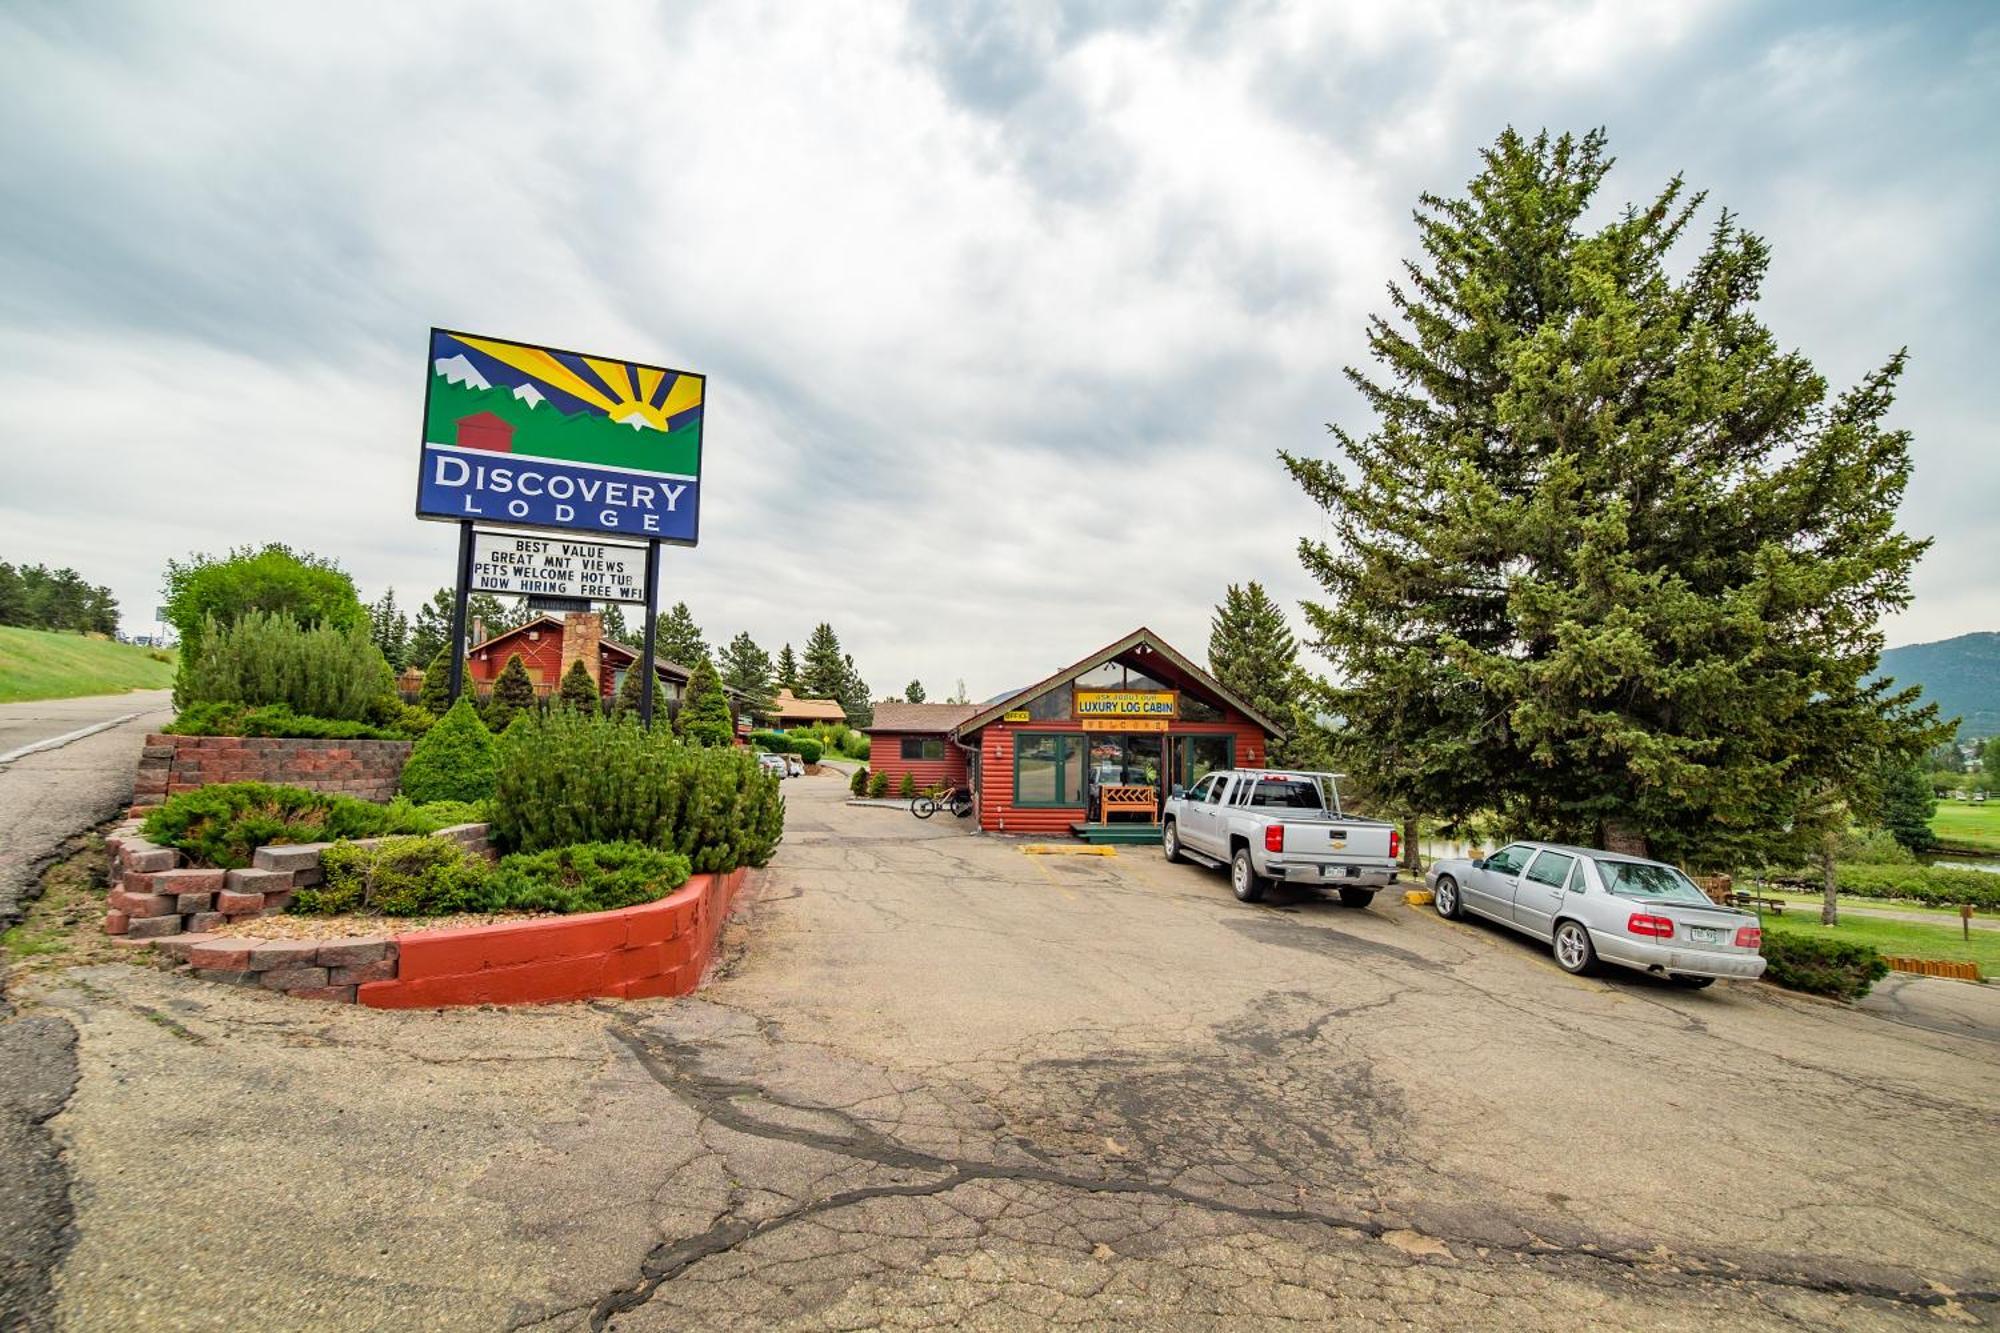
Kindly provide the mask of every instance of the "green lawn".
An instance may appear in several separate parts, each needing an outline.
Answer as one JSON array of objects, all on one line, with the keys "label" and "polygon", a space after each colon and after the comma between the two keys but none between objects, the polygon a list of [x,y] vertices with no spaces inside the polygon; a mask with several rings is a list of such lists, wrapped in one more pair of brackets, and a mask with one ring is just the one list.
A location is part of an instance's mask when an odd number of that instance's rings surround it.
[{"label": "green lawn", "polygon": [[1938,802],[1931,823],[1932,831],[1945,847],[2000,853],[2000,798],[1981,803],[1942,800]]},{"label": "green lawn", "polygon": [[[1931,915],[1955,921],[1959,919],[1958,908],[1953,906],[1942,907],[1909,901],[1869,898],[1852,895],[1837,895],[1837,905],[1843,913],[1850,907]],[[1788,904],[1788,910],[1816,916],[1822,899],[1821,894],[1777,891],[1760,895],[1780,899]],[[1982,912],[1983,917],[1991,916]]]},{"label": "green lawn", "polygon": [[1843,913],[1838,927],[1822,927],[1815,918],[1787,914],[1784,918],[1765,914],[1762,927],[1773,934],[1827,934],[1874,946],[1881,954],[1938,960],[1975,962],[1986,978],[2000,977],[2000,932],[1973,930],[1970,942],[1963,940],[1957,925],[1941,926],[1864,917]]},{"label": "green lawn", "polygon": [[175,672],[173,650],[164,650],[165,662],[154,658],[152,650],[78,635],[0,626],[0,703],[73,697],[171,686]]}]

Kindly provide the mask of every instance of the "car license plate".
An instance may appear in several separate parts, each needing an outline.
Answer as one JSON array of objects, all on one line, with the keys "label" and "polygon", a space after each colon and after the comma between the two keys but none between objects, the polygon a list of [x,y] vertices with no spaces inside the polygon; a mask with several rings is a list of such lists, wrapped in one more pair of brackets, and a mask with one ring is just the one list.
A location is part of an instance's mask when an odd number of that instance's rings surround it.
[{"label": "car license plate", "polygon": [[1721,943],[1724,936],[1722,929],[1709,927],[1694,926],[1690,928],[1690,937],[1694,942],[1714,944]]}]

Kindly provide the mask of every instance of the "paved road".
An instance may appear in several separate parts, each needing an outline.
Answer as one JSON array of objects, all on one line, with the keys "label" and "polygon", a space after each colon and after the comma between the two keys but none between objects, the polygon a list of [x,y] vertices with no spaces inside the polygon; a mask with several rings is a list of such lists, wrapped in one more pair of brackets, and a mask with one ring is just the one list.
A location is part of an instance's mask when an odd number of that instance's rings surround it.
[{"label": "paved road", "polygon": [[1216,876],[1128,849],[1116,858],[1046,858],[892,811],[848,808],[832,776],[790,782],[786,846],[728,935],[725,974],[696,1000],[410,1014],[318,1006],[114,963],[35,979],[30,999],[77,1024],[82,1081],[55,1123],[78,1173],[78,1239],[56,1287],[65,1327],[724,1328],[1114,1323],[1202,1329],[1283,1323],[1561,1328],[1933,1327],[2000,1316],[1997,1045],[1748,985],[1689,992],[1644,979],[1572,980],[1517,937],[1385,902],[1365,912],[1283,897],[1245,907]]},{"label": "paved road", "polygon": [[[59,748],[0,764],[0,931],[13,924],[40,864],[72,836],[129,803],[136,761],[144,732],[169,717],[166,691],[0,706],[0,754],[136,711],[138,718]],[[0,1328],[43,1327],[48,1317],[48,1271],[61,1252],[69,1214],[64,1172],[44,1122],[61,1107],[76,1077],[72,1028],[58,1015],[46,1012],[19,1017],[0,991]],[[0,952],[0,983],[5,981],[7,957]]]}]

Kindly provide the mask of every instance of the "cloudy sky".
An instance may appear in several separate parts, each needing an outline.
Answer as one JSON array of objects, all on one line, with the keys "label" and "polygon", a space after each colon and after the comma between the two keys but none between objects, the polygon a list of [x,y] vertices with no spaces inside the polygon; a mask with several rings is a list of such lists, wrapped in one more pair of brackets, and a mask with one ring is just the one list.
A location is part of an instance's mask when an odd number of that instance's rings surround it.
[{"label": "cloudy sky", "polygon": [[1420,189],[1458,190],[1501,127],[1608,128],[1618,160],[1605,205],[1648,195],[1677,170],[1775,245],[1765,317],[1841,384],[1908,344],[1913,356],[1895,420],[1915,432],[1917,467],[1904,522],[1936,540],[1892,644],[2000,627],[1995,388],[2000,8],[1988,4],[1428,3],[743,4],[413,5],[13,3],[0,16],[0,558],[73,565],[115,588],[131,630],[145,630],[167,557],[276,539],[339,558],[371,598],[391,583],[410,602],[450,579],[454,530],[411,517],[428,327],[436,324],[707,372],[704,541],[665,554],[665,597],[688,600],[713,642],[743,628],[773,649],[830,619],[879,696],[918,675],[937,697],[962,676],[976,698],[1038,676],[1144,622],[1197,656],[1226,583],[1259,578],[1289,603],[1309,594],[1293,545],[1322,521],[1283,476],[1274,451],[1322,449],[1324,422],[1368,423],[1340,376],[1412,235],[1409,209]]}]

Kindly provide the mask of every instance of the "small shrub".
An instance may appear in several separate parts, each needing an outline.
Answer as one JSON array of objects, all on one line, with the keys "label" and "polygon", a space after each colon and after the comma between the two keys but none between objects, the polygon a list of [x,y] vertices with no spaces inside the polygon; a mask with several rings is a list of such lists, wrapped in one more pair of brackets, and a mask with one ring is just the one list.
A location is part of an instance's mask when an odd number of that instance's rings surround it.
[{"label": "small shrub", "polygon": [[559,711],[518,720],[500,742],[492,819],[495,841],[512,852],[530,852],[577,843],[637,842],[686,855],[695,871],[722,871],[766,862],[781,837],[784,805],[777,777],[761,772],[751,754],[733,747],[708,748],[682,741],[662,728],[642,729],[634,719]]},{"label": "small shrub", "polygon": [[886,796],[889,786],[888,774],[879,772],[872,773],[868,780],[868,795],[873,798],[880,798]]},{"label": "small shrub", "polygon": [[871,738],[858,732],[849,734],[841,743],[841,752],[848,757],[865,761],[871,757]]},{"label": "small shrub", "polygon": [[[142,830],[147,840],[182,851],[197,864],[222,868],[246,868],[256,847],[376,836],[391,831],[398,818],[393,808],[339,795],[263,783],[217,784],[170,797],[147,818]],[[411,806],[405,820],[419,818]]]},{"label": "small shrub", "polygon": [[598,710],[600,696],[598,686],[582,659],[578,657],[564,674],[560,685],[559,696],[562,706],[588,711]]},{"label": "small shrub", "polygon": [[434,717],[442,716],[452,702],[448,697],[450,685],[450,645],[442,645],[424,672],[423,681],[418,694],[418,705]]},{"label": "small shrub", "polygon": [[693,669],[682,706],[675,716],[673,726],[674,732],[694,744],[711,747],[731,745],[735,734],[727,698],[714,664],[704,656]]},{"label": "small shrub", "polygon": [[863,798],[867,793],[871,779],[870,773],[866,765],[857,768],[850,777],[849,784],[851,795],[856,798]]},{"label": "small shrub", "polygon": [[239,703],[217,702],[190,705],[162,730],[172,735],[274,737],[302,739],[403,739],[401,733],[359,721],[345,721],[295,714],[289,706],[280,704],[252,707]]},{"label": "small shrub", "polygon": [[1856,1000],[1866,995],[1874,983],[1888,974],[1889,968],[1873,946],[1853,941],[1798,933],[1766,931],[1761,950],[1767,961],[1765,979],[1790,989],[1846,1000]]},{"label": "small shrub", "polygon": [[371,703],[395,688],[389,666],[365,628],[300,627],[289,614],[252,612],[225,626],[210,617],[203,625],[199,658],[186,667],[175,701],[184,708],[203,703],[238,703],[252,708],[281,703],[299,715],[345,722],[365,722]]},{"label": "small shrub", "polygon": [[423,836],[389,837],[372,846],[340,841],[322,852],[323,883],[318,887],[297,890],[287,910],[308,915],[367,912],[391,916],[420,916],[484,910],[492,868],[482,859],[449,840]]},{"label": "small shrub", "polygon": [[912,774],[906,772],[902,775],[898,790],[898,797],[906,799],[915,797],[917,793],[917,788]]},{"label": "small shrub", "polygon": [[819,763],[823,753],[822,748],[818,742],[804,737],[793,742],[794,748],[792,752],[797,754],[806,765],[815,765]]},{"label": "small shrub", "polygon": [[495,778],[495,739],[482,722],[468,700],[461,698],[416,744],[401,776],[400,790],[414,802],[483,800],[493,795]]},{"label": "small shrub", "polygon": [[504,732],[517,715],[537,712],[537,698],[533,682],[520,655],[512,654],[495,682],[494,689],[484,711],[484,720],[490,731],[496,734]]},{"label": "small shrub", "polygon": [[634,842],[574,844],[532,853],[517,853],[506,857],[485,887],[485,910],[518,910],[568,913],[612,910],[658,899],[684,884],[692,872],[688,857]]}]

